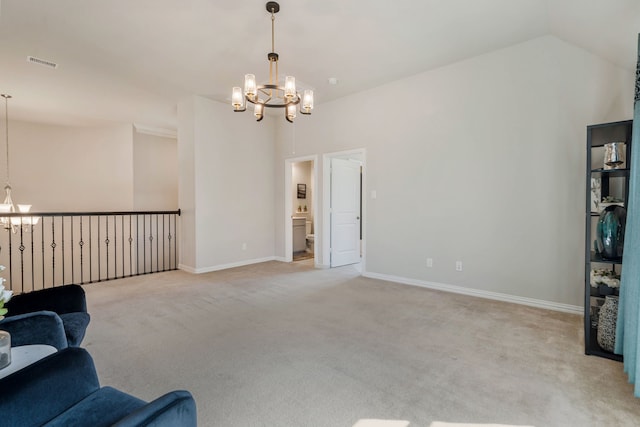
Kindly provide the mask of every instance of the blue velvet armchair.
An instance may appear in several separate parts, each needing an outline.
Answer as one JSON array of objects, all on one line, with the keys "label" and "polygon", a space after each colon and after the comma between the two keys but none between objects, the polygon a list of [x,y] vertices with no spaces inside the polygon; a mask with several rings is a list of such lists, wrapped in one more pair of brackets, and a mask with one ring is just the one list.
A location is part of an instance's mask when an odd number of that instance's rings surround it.
[{"label": "blue velvet armchair", "polygon": [[145,426],[156,426],[189,427],[197,425],[195,401],[189,392],[181,390],[169,392],[149,403],[111,387],[100,387],[92,358],[85,349],[74,347],[69,347],[47,357],[0,380],[0,424],[5,427],[27,427],[31,426],[64,427],[85,426],[98,427],[115,426],[122,427]]},{"label": "blue velvet armchair", "polygon": [[[75,347],[80,345],[85,335],[86,329],[90,321],[90,316],[87,310],[85,293],[83,288],[78,285],[68,285],[59,287],[40,290],[16,295],[4,305],[8,310],[8,315],[0,324],[0,329],[8,331],[12,336],[12,346],[31,344],[48,344],[60,349],[70,346]],[[63,341],[58,335],[60,324],[64,333]]]}]

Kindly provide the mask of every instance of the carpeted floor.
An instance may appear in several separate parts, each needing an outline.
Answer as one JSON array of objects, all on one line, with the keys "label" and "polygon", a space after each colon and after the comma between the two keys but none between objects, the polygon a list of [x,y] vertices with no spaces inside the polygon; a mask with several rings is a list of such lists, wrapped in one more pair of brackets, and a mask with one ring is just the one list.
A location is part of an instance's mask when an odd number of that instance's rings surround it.
[{"label": "carpeted floor", "polygon": [[582,317],[364,278],[353,266],[319,271],[308,261],[289,263],[272,262],[198,275],[176,271],[89,285],[85,287],[92,320],[83,343],[94,358],[102,384],[114,386],[148,401],[172,389],[188,389],[196,399],[200,426],[339,426],[350,427],[368,420],[395,420],[388,424],[427,427],[433,422],[482,423],[547,426],[637,426],[640,419],[640,400],[635,398],[619,363],[583,354]]}]

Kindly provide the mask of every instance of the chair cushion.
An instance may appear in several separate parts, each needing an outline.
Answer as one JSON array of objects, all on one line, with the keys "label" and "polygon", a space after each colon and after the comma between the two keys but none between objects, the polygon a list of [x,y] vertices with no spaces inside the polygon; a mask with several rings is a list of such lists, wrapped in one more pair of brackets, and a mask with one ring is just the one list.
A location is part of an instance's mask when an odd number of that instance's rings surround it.
[{"label": "chair cushion", "polygon": [[86,350],[79,348],[66,348],[11,374],[4,378],[0,379],[0,425],[5,426],[25,427],[40,426],[77,404],[90,395],[98,391],[100,387],[98,379],[92,359]]},{"label": "chair cushion", "polygon": [[86,312],[76,312],[72,313],[59,314],[61,318],[69,346],[76,347],[80,345],[85,335],[86,329],[90,321],[90,315]]},{"label": "chair cushion", "polygon": [[66,427],[83,426],[102,427],[110,426],[128,414],[146,405],[146,402],[128,394],[122,392],[111,387],[102,387],[82,400],[72,407],[63,412],[45,424],[44,427]]}]

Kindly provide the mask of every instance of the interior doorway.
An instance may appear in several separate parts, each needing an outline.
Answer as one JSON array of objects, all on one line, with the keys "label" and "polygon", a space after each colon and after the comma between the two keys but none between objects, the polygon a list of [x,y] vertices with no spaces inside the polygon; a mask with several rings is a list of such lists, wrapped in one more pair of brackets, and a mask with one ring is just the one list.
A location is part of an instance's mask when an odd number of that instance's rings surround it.
[{"label": "interior doorway", "polygon": [[336,267],[353,264],[364,264],[365,255],[364,251],[363,216],[365,201],[362,196],[364,192],[365,156],[364,149],[326,154],[323,159],[324,169],[324,188],[328,190],[324,192],[323,207],[324,223],[329,225],[324,230],[323,241],[328,242],[325,256],[330,267]]},{"label": "interior doorway", "polygon": [[285,257],[287,262],[311,260],[316,264],[316,258],[318,243],[315,238],[317,226],[317,189],[318,185],[317,156],[308,156],[286,160],[285,169]]}]

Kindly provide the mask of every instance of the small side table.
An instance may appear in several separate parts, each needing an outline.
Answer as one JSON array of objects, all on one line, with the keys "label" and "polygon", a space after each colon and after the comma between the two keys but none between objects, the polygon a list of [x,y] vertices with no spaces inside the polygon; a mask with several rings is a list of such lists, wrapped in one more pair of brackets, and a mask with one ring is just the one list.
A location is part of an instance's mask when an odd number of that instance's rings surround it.
[{"label": "small side table", "polygon": [[12,347],[11,350],[11,362],[7,367],[0,369],[0,378],[3,378],[47,356],[56,352],[57,351],[55,347],[47,345],[38,344],[36,345],[28,345]]}]

